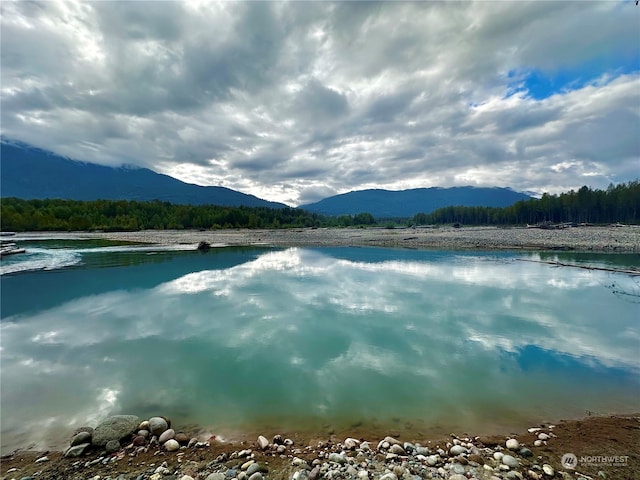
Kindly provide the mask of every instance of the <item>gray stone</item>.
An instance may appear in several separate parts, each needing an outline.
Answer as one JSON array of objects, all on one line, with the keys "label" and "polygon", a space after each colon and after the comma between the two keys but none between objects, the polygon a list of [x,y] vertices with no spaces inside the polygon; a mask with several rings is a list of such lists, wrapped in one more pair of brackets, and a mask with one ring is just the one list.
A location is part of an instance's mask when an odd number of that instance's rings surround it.
[{"label": "gray stone", "polygon": [[519,464],[518,460],[514,457],[510,455],[503,455],[502,459],[501,460],[504,465],[506,465],[511,468],[518,468]]},{"label": "gray stone", "polygon": [[426,460],[428,465],[433,467],[434,466],[437,464],[438,460],[438,456],[434,455],[429,455]]},{"label": "gray stone", "polygon": [[467,449],[464,447],[460,445],[453,445],[450,450],[450,454],[453,456],[455,456],[459,455],[463,453],[467,453]]},{"label": "gray stone", "polygon": [[551,465],[547,464],[543,464],[543,466],[542,468],[544,473],[549,476],[552,477],[553,477],[555,473],[553,468]]},{"label": "gray stone", "polygon": [[70,442],[70,446],[74,446],[91,442],[92,434],[91,432],[83,431],[80,432],[73,436]]},{"label": "gray stone", "polygon": [[225,480],[225,475],[221,473],[210,473],[206,478],[206,480]]},{"label": "gray stone", "polygon": [[406,455],[406,453],[404,449],[401,445],[396,444],[392,444],[389,450],[390,452],[395,454],[398,455]]},{"label": "gray stone", "polygon": [[250,475],[248,480],[263,480],[263,477],[261,473],[259,472],[255,472],[251,476]]},{"label": "gray stone", "polygon": [[523,480],[523,477],[521,473],[516,471],[511,471],[506,474],[506,476],[507,480]]},{"label": "gray stone", "polygon": [[151,434],[155,436],[159,436],[165,431],[169,428],[167,422],[164,418],[160,417],[151,417],[148,422],[148,429]]},{"label": "gray stone", "polygon": [[533,456],[533,452],[527,448],[526,447],[522,447],[519,452],[520,456],[525,457],[531,457]]},{"label": "gray stone", "polygon": [[176,440],[170,439],[164,443],[164,448],[168,451],[170,452],[178,450],[180,447],[179,443]]},{"label": "gray stone", "polygon": [[453,472],[459,474],[464,474],[466,470],[464,466],[460,464],[457,463],[452,466],[452,468]]},{"label": "gray stone", "polygon": [[427,456],[431,454],[431,453],[430,449],[427,448],[422,446],[418,446],[415,450],[416,454]]},{"label": "gray stone", "polygon": [[395,444],[400,445],[401,445],[401,442],[400,442],[396,439],[390,436],[386,436],[384,439],[384,441],[389,443],[391,445]]},{"label": "gray stone", "polygon": [[35,463],[41,463],[48,462],[50,460],[46,455],[35,460]]},{"label": "gray stone", "polygon": [[175,431],[172,429],[167,429],[159,436],[158,440],[160,444],[164,444],[165,442],[169,440],[174,439],[175,435]]},{"label": "gray stone", "polygon": [[538,435],[538,439],[545,441],[545,440],[549,440],[551,437],[547,434],[543,432]]},{"label": "gray stone", "polygon": [[111,440],[106,443],[105,448],[107,453],[113,453],[119,450],[121,446],[119,441],[117,440]]},{"label": "gray stone", "polygon": [[260,471],[260,464],[256,463],[253,463],[248,467],[246,471],[247,475],[251,476],[254,473]]},{"label": "gray stone", "polygon": [[469,480],[464,475],[456,473],[456,474],[451,475],[449,478],[449,480]]},{"label": "gray stone", "polygon": [[140,421],[138,417],[133,415],[116,415],[107,418],[96,427],[92,436],[92,444],[96,446],[102,447],[112,440],[119,440],[133,433],[137,428]]},{"label": "gray stone", "polygon": [[330,454],[328,459],[329,461],[337,463],[342,464],[346,463],[346,459],[345,456],[334,452]]},{"label": "gray stone", "polygon": [[91,443],[82,443],[84,444],[75,445],[68,448],[64,454],[64,458],[69,458],[78,457],[84,453],[88,447],[90,447]]},{"label": "gray stone", "polygon": [[383,475],[378,479],[381,480],[398,480],[397,476],[394,473],[390,472],[388,473]]},{"label": "gray stone", "polygon": [[309,480],[317,480],[320,474],[320,467],[321,466],[317,465],[310,471],[309,476]]}]

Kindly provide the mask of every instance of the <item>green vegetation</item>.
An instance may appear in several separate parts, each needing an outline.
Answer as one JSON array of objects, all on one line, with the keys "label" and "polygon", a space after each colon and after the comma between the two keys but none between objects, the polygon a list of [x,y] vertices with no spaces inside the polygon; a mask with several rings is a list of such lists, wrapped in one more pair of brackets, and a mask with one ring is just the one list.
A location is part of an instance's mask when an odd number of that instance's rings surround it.
[{"label": "green vegetation", "polygon": [[274,209],[263,207],[234,207],[175,205],[167,202],[153,201],[146,202],[115,200],[81,201],[52,199],[42,200],[25,200],[13,198],[4,198],[0,205],[1,230],[6,231],[76,231],[81,230],[132,231],[144,229],[206,229],[229,228],[288,228],[311,227],[342,227],[375,224],[375,220],[368,212],[353,216],[325,217],[318,214],[292,208]]},{"label": "green vegetation", "polygon": [[618,222],[640,224],[640,181],[637,180],[616,185],[611,184],[606,190],[591,189],[585,186],[575,191],[554,195],[544,194],[541,199],[533,199],[518,202],[506,208],[452,206],[439,209],[428,214],[419,213],[412,218],[411,223],[421,225],[429,224],[458,223],[469,225],[504,225],[549,223],[613,223]]},{"label": "green vegetation", "polygon": [[[369,213],[328,217],[303,210],[290,208],[274,209],[263,207],[233,207],[178,205],[159,201],[138,201],[112,200],[82,201],[51,199],[43,200],[24,200],[13,198],[4,198],[0,205],[1,230],[6,231],[63,231],[92,230],[114,231],[152,229],[280,228],[372,226],[377,225],[392,229],[398,224],[398,219],[376,219]],[[507,208],[451,206],[439,209],[429,214],[419,212],[408,223],[420,225],[433,224],[502,225],[575,222],[580,223],[640,223],[640,180],[611,186],[604,190],[592,190],[585,186],[576,191],[554,195],[544,194],[541,198],[518,202]]]}]

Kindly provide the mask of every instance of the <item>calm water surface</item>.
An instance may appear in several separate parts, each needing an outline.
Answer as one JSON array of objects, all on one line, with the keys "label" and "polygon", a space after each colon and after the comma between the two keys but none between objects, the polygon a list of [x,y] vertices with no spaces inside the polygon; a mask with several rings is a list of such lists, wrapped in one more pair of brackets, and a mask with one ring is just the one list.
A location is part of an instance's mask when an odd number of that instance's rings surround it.
[{"label": "calm water surface", "polygon": [[259,249],[217,248],[205,254],[193,251],[57,241],[27,244],[29,255],[1,261],[1,428],[3,453],[32,443],[44,447],[53,445],[75,427],[96,422],[108,414],[170,415],[178,425],[197,423],[218,434],[265,429],[313,429],[327,432],[379,426],[413,431],[417,435],[427,429],[486,432],[528,426],[527,422],[597,413],[640,411],[640,280],[627,275],[552,266],[519,260],[554,259],[603,265],[639,265],[638,255],[576,255],[421,251],[368,248]]}]

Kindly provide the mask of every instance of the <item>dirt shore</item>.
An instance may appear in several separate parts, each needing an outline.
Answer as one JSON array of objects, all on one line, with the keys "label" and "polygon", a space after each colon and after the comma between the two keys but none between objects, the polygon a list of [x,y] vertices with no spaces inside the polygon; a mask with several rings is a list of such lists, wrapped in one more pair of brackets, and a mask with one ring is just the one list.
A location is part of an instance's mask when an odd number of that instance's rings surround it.
[{"label": "dirt shore", "polygon": [[[381,468],[397,472],[396,467],[408,470],[423,463],[428,473],[427,461],[417,456],[394,456],[376,447],[388,432],[379,433],[359,440],[368,440],[372,450],[370,454],[364,455],[358,449],[351,451],[345,448],[345,438],[334,435],[327,438],[307,438],[289,434],[294,443],[277,453],[274,446],[262,451],[253,439],[235,443],[221,443],[213,439],[203,447],[184,447],[177,452],[168,452],[159,447],[149,447],[144,451],[126,450],[108,455],[104,451],[94,450],[80,458],[63,458],[62,452],[42,452],[22,451],[1,457],[0,472],[2,478],[19,480],[25,478],[44,479],[145,479],[150,478],[181,479],[186,475],[196,480],[210,479],[213,472],[238,471],[247,458],[237,455],[240,450],[252,449],[254,460],[268,467],[267,479],[289,479],[305,465],[312,466],[317,458],[325,462],[331,452],[340,452],[347,457],[368,458],[368,469]],[[505,436],[475,436],[479,431],[438,438],[397,438],[401,442],[415,442],[435,453],[441,448],[448,452],[452,444],[475,445],[481,453],[474,461],[480,462],[479,471],[485,473],[487,478],[510,478],[493,458],[495,451],[515,455],[520,463],[521,478],[540,478],[633,480],[640,478],[640,416],[620,416],[590,417],[584,419],[561,421],[555,425],[523,426],[521,433]],[[533,454],[513,453],[505,448],[506,438],[514,438]],[[567,452],[576,456],[576,466],[572,469],[561,462]],[[461,459],[445,454],[443,466],[449,468]],[[550,438],[535,445],[539,432],[549,432]],[[167,469],[163,475],[152,475],[164,461]],[[554,474],[548,475],[542,468],[545,464],[552,467]],[[36,463],[37,459],[47,455],[48,461]],[[529,431],[529,427],[542,427],[535,431]],[[280,432],[263,432],[270,436]]]},{"label": "dirt shore", "polygon": [[488,250],[499,249],[522,250],[566,250],[592,252],[640,252],[640,226],[599,227],[577,227],[554,230],[546,230],[534,228],[465,227],[461,228],[444,227],[432,228],[339,228],[256,230],[242,229],[206,231],[182,230],[151,230],[135,232],[95,232],[53,233],[49,232],[20,234],[22,238],[37,238],[42,237],[103,239],[168,245],[183,244],[197,244],[202,241],[217,245],[239,246],[261,244],[276,246],[367,246],[442,249],[469,249]]}]

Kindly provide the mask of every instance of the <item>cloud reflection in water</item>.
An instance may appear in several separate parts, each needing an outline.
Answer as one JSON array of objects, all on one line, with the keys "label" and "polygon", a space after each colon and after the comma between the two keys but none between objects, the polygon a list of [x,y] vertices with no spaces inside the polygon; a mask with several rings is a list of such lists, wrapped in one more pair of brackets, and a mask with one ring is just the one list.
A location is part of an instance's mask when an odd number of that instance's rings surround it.
[{"label": "cloud reflection in water", "polygon": [[[249,262],[223,269],[193,272],[151,288],[139,289],[134,285],[116,285],[107,293],[71,299],[56,307],[30,315],[5,318],[2,324],[2,433],[20,431],[56,411],[57,424],[81,424],[116,411],[143,415],[163,413],[202,423],[238,423],[263,416],[310,415],[359,418],[418,417],[435,420],[487,421],[517,405],[522,415],[555,415],[566,396],[572,391],[572,413],[585,409],[633,409],[634,395],[640,392],[637,305],[622,302],[605,289],[606,274],[523,262],[497,261],[489,256],[455,255],[433,259],[370,261],[329,256],[322,250],[294,249],[268,252]],[[573,377],[579,370],[581,382],[579,386]],[[402,411],[396,412],[398,399],[402,399]]]}]

